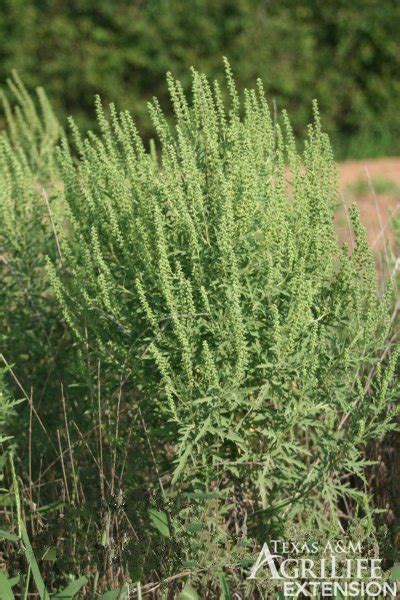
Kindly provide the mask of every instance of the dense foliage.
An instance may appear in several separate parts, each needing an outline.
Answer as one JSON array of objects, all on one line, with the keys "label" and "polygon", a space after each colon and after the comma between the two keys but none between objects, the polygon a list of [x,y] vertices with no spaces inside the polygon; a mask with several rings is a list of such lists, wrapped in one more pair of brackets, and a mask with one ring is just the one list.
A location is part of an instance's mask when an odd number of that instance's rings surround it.
[{"label": "dense foliage", "polygon": [[[91,572],[99,589],[122,584],[124,576],[148,584],[191,568],[195,585],[215,598],[223,567],[229,566],[228,585],[250,597],[258,584],[245,579],[259,543],[271,535],[326,535],[346,534],[348,522],[362,521],[360,537],[372,534],[373,508],[365,476],[365,445],[393,428],[393,399],[398,391],[394,374],[398,353],[391,340],[390,293],[378,299],[374,262],[356,208],[351,209],[354,247],[339,246],[332,221],[338,193],[336,170],[328,138],[322,129],[316,104],[302,153],[298,152],[286,112],[279,125],[272,117],[261,82],[240,96],[227,62],[224,88],[193,70],[189,100],[180,82],[167,76],[174,114],[166,119],[156,99],[148,107],[155,134],[151,145],[143,142],[130,113],[95,101],[99,134],[83,134],[70,119],[70,144],[58,125],[41,89],[38,93],[38,110],[17,78],[11,86],[18,103],[15,110],[5,103],[9,123],[0,143],[3,278],[2,340],[16,398],[23,393],[26,401],[18,412],[18,445],[41,450],[36,454],[16,453],[15,468],[23,483],[17,517],[26,521],[36,549],[56,545],[62,557],[57,572],[47,573],[50,587],[60,589],[62,576]],[[3,506],[4,529],[16,528],[8,494]],[[13,465],[7,481],[14,493],[18,485]]]},{"label": "dense foliage", "polygon": [[265,82],[268,98],[275,98],[278,110],[284,107],[290,110],[296,132],[301,131],[309,120],[311,100],[318,97],[328,133],[334,138],[335,148],[342,154],[361,156],[399,153],[400,121],[398,107],[400,95],[399,32],[400,6],[396,0],[315,1],[247,0],[231,1],[133,0],[73,0],[67,3],[56,0],[5,0],[2,4],[2,18],[0,22],[0,81],[6,78],[11,69],[16,68],[30,85],[44,85],[60,114],[73,114],[83,126],[94,125],[92,107],[94,94],[99,93],[105,102],[117,100],[119,109],[128,109],[133,112],[141,130],[152,133],[145,102],[155,94],[165,108],[168,100],[163,83],[164,73],[168,70],[181,79],[186,90],[190,86],[189,67],[193,66],[213,76],[221,76],[221,56],[226,55],[235,66],[236,77],[241,86],[249,86],[259,75]]}]

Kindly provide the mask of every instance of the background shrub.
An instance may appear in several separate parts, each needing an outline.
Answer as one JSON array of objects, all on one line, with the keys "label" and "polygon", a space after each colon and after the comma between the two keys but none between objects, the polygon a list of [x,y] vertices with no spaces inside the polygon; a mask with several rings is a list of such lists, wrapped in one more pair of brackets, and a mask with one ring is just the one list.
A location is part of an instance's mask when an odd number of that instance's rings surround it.
[{"label": "background shrub", "polygon": [[400,125],[398,109],[400,93],[398,42],[399,3],[394,0],[386,0],[383,6],[378,0],[339,0],[334,2],[242,0],[237,2],[200,0],[189,2],[170,0],[70,1],[7,0],[3,2],[0,28],[0,80],[4,80],[15,67],[30,85],[44,85],[60,114],[73,114],[82,126],[94,126],[92,107],[94,94],[99,93],[105,102],[116,101],[119,108],[133,111],[142,132],[150,136],[151,126],[146,109],[146,101],[156,94],[165,109],[168,101],[163,82],[167,69],[180,78],[186,91],[190,85],[189,67],[193,66],[213,77],[222,76],[221,55],[228,56],[232,63],[240,86],[250,86],[259,75],[265,83],[268,97],[276,100],[277,108],[289,108],[296,133],[302,132],[310,117],[311,99],[318,98],[324,117],[325,128],[334,140],[335,151],[340,155],[363,156],[399,153]]}]

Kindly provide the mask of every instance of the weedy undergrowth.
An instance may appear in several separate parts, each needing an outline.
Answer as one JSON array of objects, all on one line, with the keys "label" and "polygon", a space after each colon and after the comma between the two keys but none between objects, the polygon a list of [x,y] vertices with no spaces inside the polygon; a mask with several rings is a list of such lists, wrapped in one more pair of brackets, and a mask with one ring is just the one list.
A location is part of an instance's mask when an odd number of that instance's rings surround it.
[{"label": "weedy undergrowth", "polygon": [[[50,594],[42,577],[37,559],[32,549],[31,543],[25,527],[21,511],[21,501],[18,482],[12,452],[9,457],[14,488],[14,495],[16,507],[18,530],[18,536],[0,530],[0,536],[5,538],[14,543],[19,545],[19,551],[24,554],[28,568],[26,573],[20,573],[18,577],[8,578],[4,572],[0,569],[0,596],[6,600],[14,600],[15,597],[13,588],[19,588],[18,593],[21,598],[27,598],[29,594],[29,587],[32,579],[34,583],[36,596],[43,600],[50,600],[51,597],[55,600],[73,600],[89,582],[89,577],[84,575],[70,582],[64,589],[60,590],[54,594]],[[100,600],[118,599],[122,600],[129,597],[129,587],[125,585],[124,588],[111,591],[105,593],[100,596]],[[56,560],[55,553],[55,549],[49,548],[45,554],[44,558],[51,561]],[[54,554],[54,558],[50,555]]]},{"label": "weedy undergrowth", "polygon": [[83,137],[71,120],[77,160],[65,141],[57,154],[69,226],[58,228],[61,251],[71,270],[64,276],[51,261],[48,268],[65,319],[83,346],[86,342],[110,369],[123,367],[131,373],[129,399],[138,411],[145,410],[150,428],[157,433],[155,462],[168,472],[162,485],[172,529],[178,531],[198,521],[198,532],[187,541],[186,553],[199,565],[210,535],[196,509],[171,507],[171,498],[185,494],[218,492],[220,509],[229,502],[223,519],[229,520],[234,506],[240,512],[238,529],[219,541],[221,557],[240,530],[259,536],[287,521],[301,521],[304,511],[312,511],[314,526],[328,530],[331,522],[371,510],[363,474],[366,463],[362,450],[369,439],[380,437],[392,427],[388,406],[397,388],[392,383],[399,348],[387,352],[390,293],[378,300],[373,259],[355,205],[350,212],[356,243],[353,251],[338,245],[332,221],[337,195],[337,175],[329,142],[322,129],[316,104],[302,155],[298,153],[287,114],[280,123],[273,122],[261,83],[240,97],[227,63],[228,109],[223,104],[220,87],[193,70],[192,97],[188,101],[179,82],[167,77],[175,117],[171,125],[155,100],[148,107],[158,137],[148,152],[129,114],[110,106],[108,115],[97,98],[96,105],[100,134]]},{"label": "weedy undergrowth", "polygon": [[0,370],[0,444],[2,449],[0,455],[0,503],[2,494],[7,491],[3,486],[4,474],[3,472],[6,460],[6,452],[2,450],[10,443],[12,436],[8,435],[9,429],[10,421],[15,418],[15,407],[22,401],[18,400],[12,400],[8,389],[5,383],[5,377],[7,370],[4,368]]}]

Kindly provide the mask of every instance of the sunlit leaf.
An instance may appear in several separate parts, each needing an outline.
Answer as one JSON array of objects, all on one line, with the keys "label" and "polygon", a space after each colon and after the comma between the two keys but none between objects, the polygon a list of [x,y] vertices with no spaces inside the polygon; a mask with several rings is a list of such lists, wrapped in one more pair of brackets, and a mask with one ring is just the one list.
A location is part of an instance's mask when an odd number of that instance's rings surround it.
[{"label": "sunlit leaf", "polygon": [[89,579],[87,576],[82,576],[71,583],[62,590],[57,593],[53,598],[55,600],[60,600],[64,599],[67,600],[71,599],[85,586]]},{"label": "sunlit leaf", "polygon": [[4,572],[4,571],[0,569],[0,595],[2,599],[3,600],[14,600],[14,595],[12,589],[11,584]]},{"label": "sunlit leaf", "polygon": [[170,537],[170,533],[167,514],[163,511],[159,511],[155,509],[150,509],[149,512],[150,518],[153,525],[164,537]]},{"label": "sunlit leaf", "polygon": [[184,587],[182,591],[179,595],[177,600],[199,600],[199,597],[196,590],[195,590],[189,582],[187,582]]}]

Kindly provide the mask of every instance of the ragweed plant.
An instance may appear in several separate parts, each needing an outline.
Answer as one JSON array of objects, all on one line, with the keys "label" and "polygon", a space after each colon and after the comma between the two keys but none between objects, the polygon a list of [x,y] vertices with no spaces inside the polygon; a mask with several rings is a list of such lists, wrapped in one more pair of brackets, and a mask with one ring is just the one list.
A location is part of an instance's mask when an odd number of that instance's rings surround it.
[{"label": "ragweed plant", "polygon": [[[59,181],[56,174],[55,149],[62,132],[43,90],[39,88],[35,97],[29,94],[15,73],[9,81],[6,92],[0,91],[0,112],[6,126],[0,133],[0,310],[0,368],[7,366],[10,391],[13,396],[30,400],[18,409],[20,421],[14,421],[19,440],[28,435],[30,405],[42,400],[42,420],[46,422],[46,416],[54,417],[54,388],[59,391],[60,383],[57,377],[64,368],[69,369],[64,349],[68,339],[68,332],[59,318],[59,309],[51,293],[49,281],[45,268],[46,257],[60,261],[55,233],[54,214],[60,207],[55,205]],[[46,437],[37,441],[37,451],[49,443]]]},{"label": "ragweed plant", "polygon": [[0,453],[0,504],[3,498],[3,492],[7,491],[4,487],[4,468],[6,460],[6,454],[3,450],[10,441],[11,437],[8,435],[10,422],[15,416],[15,407],[20,401],[11,399],[9,392],[5,384],[4,378],[6,373],[6,369],[0,369],[0,443],[2,449]]},{"label": "ragweed plant", "polygon": [[[40,91],[38,112],[17,78],[11,85],[18,107],[3,102],[9,128],[0,137],[0,194],[2,275],[1,332],[7,366],[17,363],[16,379],[27,399],[26,429],[37,405],[47,428],[34,438],[56,456],[49,469],[62,484],[63,506],[70,525],[85,538],[82,560],[91,567],[96,548],[102,548],[101,587],[118,582],[123,568],[108,566],[115,556],[116,541],[138,561],[130,571],[135,580],[174,574],[181,564],[220,581],[223,566],[233,570],[254,558],[254,539],[295,527],[326,533],[356,517],[371,525],[372,507],[364,474],[366,443],[393,428],[397,348],[391,345],[390,294],[378,299],[374,264],[356,208],[350,212],[355,242],[352,250],[338,244],[332,220],[338,192],[336,169],[316,105],[302,153],[298,152],[287,114],[272,120],[261,82],[240,97],[227,64],[228,107],[218,84],[193,71],[191,99],[186,98],[179,82],[167,77],[175,117],[166,119],[156,99],[148,105],[156,136],[147,149],[130,114],[95,102],[100,133],[82,135],[71,119],[68,143]],[[125,540],[125,510],[130,512],[130,540]],[[93,498],[100,498],[100,507],[86,520]],[[125,496],[134,506],[119,502],[113,514],[109,506]],[[32,466],[40,483],[42,464]],[[88,531],[97,542],[89,547]],[[60,488],[53,484],[53,500]]]},{"label": "ragweed plant", "polygon": [[100,134],[83,137],[71,120],[74,151],[65,142],[57,154],[69,224],[58,229],[62,253],[71,270],[66,277],[49,261],[53,288],[74,335],[112,369],[124,367],[131,375],[129,401],[146,415],[155,447],[155,459],[164,473],[163,493],[167,496],[183,489],[188,493],[221,493],[221,505],[233,499],[248,527],[263,524],[267,529],[280,522],[301,521],[305,510],[312,512],[315,525],[328,531],[332,520],[370,512],[369,499],[365,489],[363,449],[368,440],[382,436],[392,426],[388,405],[394,395],[393,376],[399,349],[387,350],[390,295],[378,300],[373,259],[355,206],[350,213],[356,242],[353,252],[338,245],[332,220],[338,191],[336,169],[327,137],[322,130],[316,104],[302,155],[298,152],[286,113],[279,124],[272,120],[261,82],[240,99],[229,66],[225,65],[231,104],[225,108],[219,86],[193,70],[191,101],[186,98],[179,82],[167,76],[175,117],[171,125],[155,100],[148,106],[158,139],[147,151],[128,112],[119,113],[111,104],[108,116],[97,98],[96,105]]},{"label": "ragweed plant", "polygon": [[[0,98],[8,128],[0,132],[0,266],[2,278],[0,297],[0,314],[2,325],[1,333],[2,351],[11,364],[17,357],[24,362],[31,360],[30,373],[38,367],[43,355],[43,348],[39,348],[39,338],[48,349],[51,345],[49,328],[54,326],[54,322],[50,325],[47,319],[50,302],[46,302],[46,291],[49,287],[44,268],[45,255],[55,258],[56,246],[52,229],[52,205],[55,173],[54,148],[62,133],[42,88],[37,91],[38,98],[35,104],[16,74],[8,82],[14,103],[1,91]],[[36,348],[40,355],[32,361]]]}]

